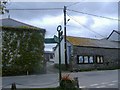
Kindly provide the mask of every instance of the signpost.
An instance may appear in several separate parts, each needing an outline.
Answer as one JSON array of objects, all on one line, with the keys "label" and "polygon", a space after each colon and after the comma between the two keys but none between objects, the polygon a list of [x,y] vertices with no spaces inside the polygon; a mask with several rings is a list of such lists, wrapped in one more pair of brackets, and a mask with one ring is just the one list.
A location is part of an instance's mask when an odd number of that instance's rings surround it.
[{"label": "signpost", "polygon": [[61,44],[60,46],[61,42],[60,44],[61,40],[61,37],[63,33],[63,31],[61,31],[62,27],[60,24],[57,28],[58,34],[58,39],[59,43],[58,41],[59,51],[59,86],[61,82]]},{"label": "signpost", "polygon": [[54,41],[58,43],[59,43],[59,39],[55,34],[54,36]]},{"label": "signpost", "polygon": [[59,51],[59,86],[61,82],[61,41],[63,38],[62,33],[63,35],[63,31],[60,30],[62,30],[62,26],[60,24],[57,28],[58,34],[58,38],[55,34],[54,37],[55,38],[46,38],[45,41],[46,44],[54,43],[58,43]]}]

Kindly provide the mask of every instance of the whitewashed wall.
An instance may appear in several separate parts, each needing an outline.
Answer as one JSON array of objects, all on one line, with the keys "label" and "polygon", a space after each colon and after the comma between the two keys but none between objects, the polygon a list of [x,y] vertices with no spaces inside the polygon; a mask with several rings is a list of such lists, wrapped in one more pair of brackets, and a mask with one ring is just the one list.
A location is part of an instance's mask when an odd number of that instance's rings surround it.
[{"label": "whitewashed wall", "polygon": [[[65,64],[65,60],[64,49],[64,38],[61,42],[61,63],[64,64]],[[59,48],[58,45],[56,49],[54,52],[55,52],[55,56],[54,59],[55,61],[54,60],[55,64],[59,64],[59,50],[58,52]]]},{"label": "whitewashed wall", "polygon": [[[65,64],[65,58],[64,45],[64,38],[61,42],[61,63],[64,64]],[[59,64],[59,51],[58,53],[59,48],[57,47],[55,51],[54,50],[55,54],[54,61],[55,59],[55,64]],[[67,42],[67,62],[69,63],[70,56],[69,55],[70,52],[68,51],[68,47],[71,46],[72,46],[69,42]],[[71,51],[72,50],[72,47],[71,47]],[[71,52],[71,53],[72,53],[73,52]]]}]

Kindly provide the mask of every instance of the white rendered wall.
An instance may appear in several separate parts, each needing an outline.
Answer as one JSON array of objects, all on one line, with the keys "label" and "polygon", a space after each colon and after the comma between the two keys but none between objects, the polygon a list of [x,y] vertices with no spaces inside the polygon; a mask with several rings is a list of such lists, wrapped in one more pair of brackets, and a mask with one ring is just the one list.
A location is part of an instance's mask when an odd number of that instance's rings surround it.
[{"label": "white rendered wall", "polygon": [[[65,58],[64,45],[64,38],[61,42],[61,63],[64,64],[65,64]],[[59,54],[58,49],[59,51],[58,45],[55,51],[54,50],[55,54],[54,52],[55,56],[54,59],[55,61],[54,60],[55,64],[59,64]],[[68,41],[67,44],[67,61],[69,65],[69,61],[70,57],[69,54],[70,52],[68,51],[68,47],[71,46],[71,51],[72,49],[73,50],[72,46]],[[71,54],[72,54],[72,50],[71,52]]]},{"label": "white rendered wall", "polygon": [[[61,42],[61,63],[64,64],[65,64],[65,60],[64,49],[64,38]],[[55,64],[59,64],[59,50],[58,52],[59,48],[58,45],[55,51],[54,50],[55,54],[54,52],[55,55],[54,60]]]}]

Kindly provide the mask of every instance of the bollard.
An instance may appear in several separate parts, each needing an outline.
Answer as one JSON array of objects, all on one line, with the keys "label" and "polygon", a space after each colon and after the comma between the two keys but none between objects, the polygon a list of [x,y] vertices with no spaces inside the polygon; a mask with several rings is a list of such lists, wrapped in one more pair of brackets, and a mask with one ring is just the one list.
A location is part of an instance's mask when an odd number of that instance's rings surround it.
[{"label": "bollard", "polygon": [[14,83],[12,83],[11,90],[16,90],[16,84]]},{"label": "bollard", "polygon": [[79,84],[78,77],[75,77],[74,80],[75,80],[75,84],[76,88],[79,88]]},{"label": "bollard", "polygon": [[26,71],[27,75],[29,74],[28,70],[27,73]]}]

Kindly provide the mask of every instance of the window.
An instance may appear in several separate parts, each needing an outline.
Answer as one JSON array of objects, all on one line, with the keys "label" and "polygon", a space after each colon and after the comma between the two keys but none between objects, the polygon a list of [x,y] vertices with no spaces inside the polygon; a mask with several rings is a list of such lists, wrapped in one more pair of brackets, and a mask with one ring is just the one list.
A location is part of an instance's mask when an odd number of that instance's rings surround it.
[{"label": "window", "polygon": [[102,64],[103,62],[103,57],[101,55],[100,60]]},{"label": "window", "polygon": [[88,63],[88,56],[84,56],[84,63]]},{"label": "window", "polygon": [[103,56],[97,56],[96,60],[97,58],[97,63],[100,64],[104,63],[103,62]]},{"label": "window", "polygon": [[79,56],[79,63],[83,63],[84,61],[83,56]]},{"label": "window", "polygon": [[93,63],[94,61],[93,60],[93,56],[90,56],[89,59],[89,63]]},{"label": "window", "polygon": [[98,55],[97,58],[97,63],[100,63],[100,59]]},{"label": "window", "polygon": [[93,56],[80,56],[82,55],[78,56],[78,64],[91,64],[95,61],[94,60]]}]

